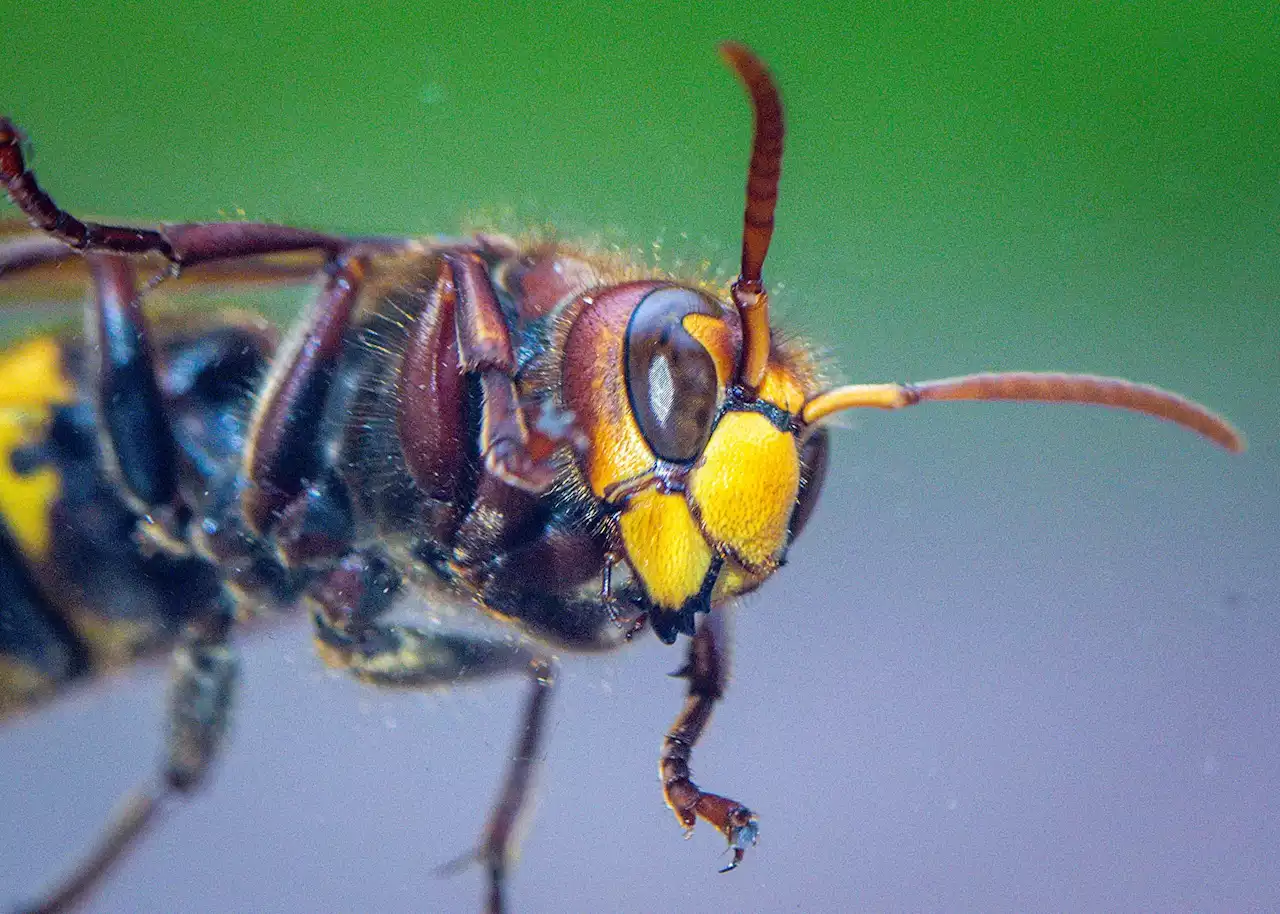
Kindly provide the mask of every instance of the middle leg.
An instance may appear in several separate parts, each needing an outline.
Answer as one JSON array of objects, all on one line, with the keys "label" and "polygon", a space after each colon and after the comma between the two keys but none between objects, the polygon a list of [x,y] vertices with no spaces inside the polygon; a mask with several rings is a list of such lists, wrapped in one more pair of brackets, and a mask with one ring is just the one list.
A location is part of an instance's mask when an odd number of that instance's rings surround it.
[{"label": "middle leg", "polygon": [[476,848],[440,870],[447,873],[476,861],[485,868],[488,878],[487,911],[491,914],[504,914],[506,878],[516,853],[519,819],[528,806],[529,793],[540,750],[557,668],[555,660],[519,644],[481,634],[385,623],[377,618],[393,604],[399,583],[387,564],[374,555],[352,554],[311,592],[317,650],[325,661],[370,684],[387,687],[447,687],[465,681],[512,673],[528,675],[530,691],[516,746],[502,786]]}]

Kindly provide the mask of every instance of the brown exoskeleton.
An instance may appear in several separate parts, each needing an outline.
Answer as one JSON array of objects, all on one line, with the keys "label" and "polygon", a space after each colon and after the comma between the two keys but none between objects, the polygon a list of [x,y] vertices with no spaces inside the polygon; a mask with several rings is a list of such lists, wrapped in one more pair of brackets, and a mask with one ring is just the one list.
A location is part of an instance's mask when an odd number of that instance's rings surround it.
[{"label": "brown exoskeleton", "polygon": [[[23,436],[0,475],[0,613],[0,714],[29,708],[68,683],[175,644],[168,758],[159,781],[139,789],[90,858],[34,911],[67,910],[138,836],[164,802],[199,785],[221,741],[237,667],[229,637],[238,620],[261,611],[306,606],[322,658],[374,686],[420,687],[512,673],[529,677],[530,697],[512,765],[475,856],[489,871],[488,910],[501,912],[515,819],[524,805],[560,651],[617,649],[647,626],[668,644],[689,635],[687,704],[663,742],[660,769],[665,798],[685,829],[702,817],[726,836],[736,867],[758,834],[756,816],[736,800],[702,790],[691,780],[690,755],[724,689],[723,633],[713,609],[757,587],[778,569],[817,501],[827,462],[826,418],[859,407],[895,408],[942,400],[1056,401],[1121,407],[1175,421],[1234,451],[1243,445],[1235,430],[1205,408],[1165,391],[1117,379],[1032,372],[980,375],[920,383],[826,387],[807,348],[774,339],[762,271],[773,228],[783,140],[782,109],[774,81],[750,50],[728,43],[721,51],[749,92],[755,115],[739,278],[726,290],[665,275],[571,246],[480,235],[458,242],[344,237],[262,223],[183,224],[141,229],[82,222],[56,205],[26,167],[15,125],[0,119],[0,180],[37,231],[0,246],[0,277],[83,261],[92,279],[87,339],[39,337],[0,358],[0,385],[24,415]],[[311,308],[282,342],[260,323],[234,313],[148,325],[137,275],[152,267],[166,280],[306,279],[319,267],[324,286]],[[508,623],[509,638],[469,628],[391,624],[386,614],[402,600],[452,606]]]}]

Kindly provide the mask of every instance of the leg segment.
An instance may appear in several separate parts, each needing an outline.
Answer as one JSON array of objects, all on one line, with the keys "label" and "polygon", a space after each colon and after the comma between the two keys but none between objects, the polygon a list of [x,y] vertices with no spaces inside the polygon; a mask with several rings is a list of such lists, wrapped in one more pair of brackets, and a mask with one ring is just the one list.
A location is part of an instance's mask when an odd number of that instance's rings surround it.
[{"label": "leg segment", "polygon": [[539,497],[553,484],[557,471],[556,454],[562,444],[573,443],[574,426],[537,412],[536,428],[531,428],[515,382],[516,364],[508,326],[482,258],[478,253],[458,250],[445,254],[442,278],[451,276],[456,295],[457,345],[461,370],[478,379],[482,396],[482,413],[479,426],[479,450],[483,465],[469,512],[462,518],[454,538],[454,564],[476,585],[482,584],[482,565],[526,538],[533,526],[542,522]]},{"label": "leg segment", "polygon": [[23,909],[24,914],[59,914],[70,911],[98,886],[100,879],[132,848],[176,795],[190,793],[203,781],[220,745],[228,720],[232,690],[239,666],[227,641],[232,617],[229,612],[194,624],[173,657],[173,686],[169,698],[167,757],[162,779],[145,782],[122,802],[95,848],[58,887],[38,903]]},{"label": "leg segment", "polygon": [[308,482],[321,475],[323,455],[320,441],[325,405],[342,349],[342,340],[349,327],[367,264],[363,257],[351,255],[340,257],[329,266],[329,280],[298,332],[284,343],[253,414],[243,469],[251,484],[244,493],[243,504],[246,519],[259,534],[270,531],[288,504],[302,494]]},{"label": "leg segment", "polygon": [[691,779],[690,761],[693,749],[709,720],[715,703],[721,699],[727,675],[727,646],[726,631],[718,611],[705,616],[691,642],[687,664],[675,675],[689,680],[688,693],[684,707],[664,741],[660,759],[660,774],[666,801],[686,831],[692,830],[700,816],[726,836],[734,856],[722,872],[735,868],[743,858],[746,848],[755,844],[758,833],[758,823],[755,814],[735,800],[702,791]]},{"label": "leg segment", "polygon": [[75,909],[96,887],[101,879],[124,855],[150,826],[154,825],[162,808],[163,790],[150,783],[135,790],[120,803],[107,825],[98,845],[88,857],[78,863],[75,868],[56,889],[37,902],[18,908],[13,914],[67,914]]},{"label": "leg segment", "polygon": [[27,169],[16,126],[6,118],[0,118],[0,176],[12,201],[23,211],[33,226],[46,232],[78,250],[97,250],[125,254],[159,253],[171,261],[175,259],[167,241],[156,231],[82,222],[60,208],[39,186],[33,173]]},{"label": "leg segment", "polygon": [[451,685],[462,679],[485,678],[504,673],[528,670],[542,658],[523,646],[474,634],[381,622],[379,618],[391,608],[397,597],[401,582],[389,562],[372,550],[352,553],[340,561],[335,569],[309,588],[307,596],[314,608],[313,619],[317,651],[326,662],[372,685],[391,687],[423,687]]},{"label": "leg segment", "polygon": [[268,224],[246,223],[171,224],[158,230],[84,222],[62,209],[39,185],[33,173],[26,166],[17,128],[8,118],[0,118],[0,177],[10,198],[24,213],[32,225],[78,251],[123,254],[157,254],[179,268],[209,261],[317,248],[335,254],[350,243],[344,239],[319,233]]},{"label": "leg segment", "polygon": [[480,377],[484,395],[480,435],[481,452],[487,472],[505,483],[536,495],[545,491],[554,480],[554,466],[549,459],[552,454],[534,455],[529,448],[530,438],[514,381],[516,366],[509,331],[483,261],[477,253],[459,252],[446,255],[446,262],[453,272],[458,304],[457,322],[458,346],[463,370]]},{"label": "leg segment", "polygon": [[102,447],[110,471],[140,514],[151,515],[176,508],[178,493],[176,445],[156,376],[154,358],[137,289],[134,267],[127,258],[107,255],[89,255],[89,264],[94,283],[93,301],[85,323],[93,359],[97,362],[94,374],[95,407],[98,414]]},{"label": "leg segment", "polygon": [[[256,285],[261,286],[298,284],[313,279],[325,260],[325,249],[307,248],[287,248],[282,251],[252,252],[236,257],[229,256],[200,262],[200,269],[184,272],[170,280],[180,286],[199,287]],[[57,297],[74,294],[76,302],[80,299],[79,286],[84,255],[53,236],[30,230],[17,234],[8,234],[6,222],[0,222],[0,279],[8,282],[27,273],[34,273],[33,280],[47,294],[73,282],[77,284],[73,293],[57,293]],[[370,238],[359,241],[379,249],[403,248],[409,244],[408,240]],[[224,223],[229,229],[244,223]]]},{"label": "leg segment", "polygon": [[[321,251],[333,258],[358,240],[268,223],[234,222],[169,224],[153,229],[84,222],[61,208],[39,185],[33,173],[27,168],[18,129],[9,119],[0,117],[0,180],[12,201],[26,216],[31,225],[77,251],[127,255],[157,255],[168,261],[175,271],[198,264],[301,251]],[[364,238],[357,241],[369,249],[391,250],[405,246],[402,238]],[[49,252],[35,248],[29,252],[44,262]],[[18,264],[29,262],[30,257],[21,257]]]},{"label": "leg segment", "polygon": [[193,624],[174,658],[172,688],[170,692],[165,780],[170,789],[184,793],[194,790],[204,779],[226,732],[234,687],[239,667],[237,658],[227,641],[233,615],[229,612],[216,618]]},{"label": "leg segment", "polygon": [[5,277],[76,256],[64,243],[51,236],[35,233],[29,233],[0,244],[0,277]]},{"label": "leg segment", "polygon": [[452,268],[443,262],[434,285],[415,318],[406,343],[397,392],[400,406],[397,412],[397,428],[406,464],[417,486],[430,497],[441,502],[452,502],[457,496],[465,460],[464,451],[466,387],[459,360],[456,323],[457,297]]},{"label": "leg segment", "polygon": [[505,778],[502,790],[486,824],[480,845],[473,851],[440,868],[440,874],[450,874],[474,861],[481,863],[490,877],[486,909],[487,914],[502,914],[505,910],[505,881],[517,844],[517,826],[525,807],[543,735],[546,713],[554,686],[556,665],[550,658],[532,661],[529,667],[532,687],[522,722],[516,750]]},{"label": "leg segment", "polygon": [[318,607],[313,616],[318,651],[326,661],[373,685],[403,687],[450,686],[458,682],[510,673],[525,673],[530,677],[531,691],[514,756],[478,847],[441,870],[450,873],[474,861],[482,864],[489,875],[488,909],[489,914],[503,914],[505,879],[516,849],[518,820],[526,806],[555,677],[555,662],[520,645],[475,634],[380,623],[376,618],[392,604],[396,587],[388,580],[389,568],[373,556],[353,555],[310,594]]},{"label": "leg segment", "polygon": [[356,535],[356,525],[347,488],[336,472],[329,470],[284,509],[275,532],[276,553],[288,569],[308,566],[326,568],[349,551]]}]

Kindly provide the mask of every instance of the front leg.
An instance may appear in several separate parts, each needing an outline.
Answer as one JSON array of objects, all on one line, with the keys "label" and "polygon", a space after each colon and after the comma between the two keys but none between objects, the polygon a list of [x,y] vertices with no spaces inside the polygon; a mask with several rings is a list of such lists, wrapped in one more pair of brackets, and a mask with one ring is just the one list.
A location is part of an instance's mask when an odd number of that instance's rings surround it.
[{"label": "front leg", "polygon": [[517,371],[510,332],[482,257],[475,252],[451,252],[444,259],[452,272],[457,292],[457,338],[462,370],[478,378],[484,395],[479,433],[481,454],[487,474],[512,487],[535,496],[542,494],[553,484],[557,468],[553,457],[557,448],[574,441],[574,430],[569,423],[560,428],[559,416],[546,416],[532,428],[526,418],[526,404],[522,404],[515,380]]},{"label": "front leg", "polygon": [[473,503],[454,534],[454,564],[475,586],[481,583],[478,573],[489,558],[518,544],[540,519],[541,497],[555,481],[561,447],[576,445],[577,427],[555,412],[549,403],[522,404],[516,381],[517,369],[510,332],[482,257],[475,252],[455,251],[445,254],[441,282],[449,281],[455,291],[457,348],[461,371],[478,380],[482,398],[478,437],[483,468],[476,485]]},{"label": "front leg", "polygon": [[722,698],[727,675],[727,632],[719,610],[705,616],[690,644],[688,663],[675,675],[689,680],[688,693],[683,710],[664,740],[660,760],[660,773],[666,802],[687,832],[691,831],[700,816],[725,835],[733,852],[733,859],[721,872],[732,870],[741,862],[747,847],[755,845],[758,834],[758,824],[755,814],[737,801],[701,790],[692,780],[690,762],[692,751],[710,718],[715,703]]}]

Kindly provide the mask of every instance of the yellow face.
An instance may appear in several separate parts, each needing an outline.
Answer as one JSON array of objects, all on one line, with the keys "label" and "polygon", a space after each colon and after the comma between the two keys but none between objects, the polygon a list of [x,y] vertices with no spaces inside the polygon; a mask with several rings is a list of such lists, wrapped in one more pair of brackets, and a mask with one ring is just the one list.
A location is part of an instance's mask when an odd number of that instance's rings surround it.
[{"label": "yellow face", "polygon": [[[805,473],[797,417],[808,392],[784,365],[771,362],[755,398],[740,397],[734,390],[742,334],[736,310],[692,289],[649,282],[620,287],[586,306],[566,343],[565,399],[584,426],[591,445],[584,457],[585,476],[595,496],[616,509],[616,530],[628,563],[653,605],[653,628],[667,641],[692,627],[694,611],[756,586],[779,567],[793,533],[792,525]],[[595,367],[587,372],[572,364],[584,352],[593,352]]]}]

